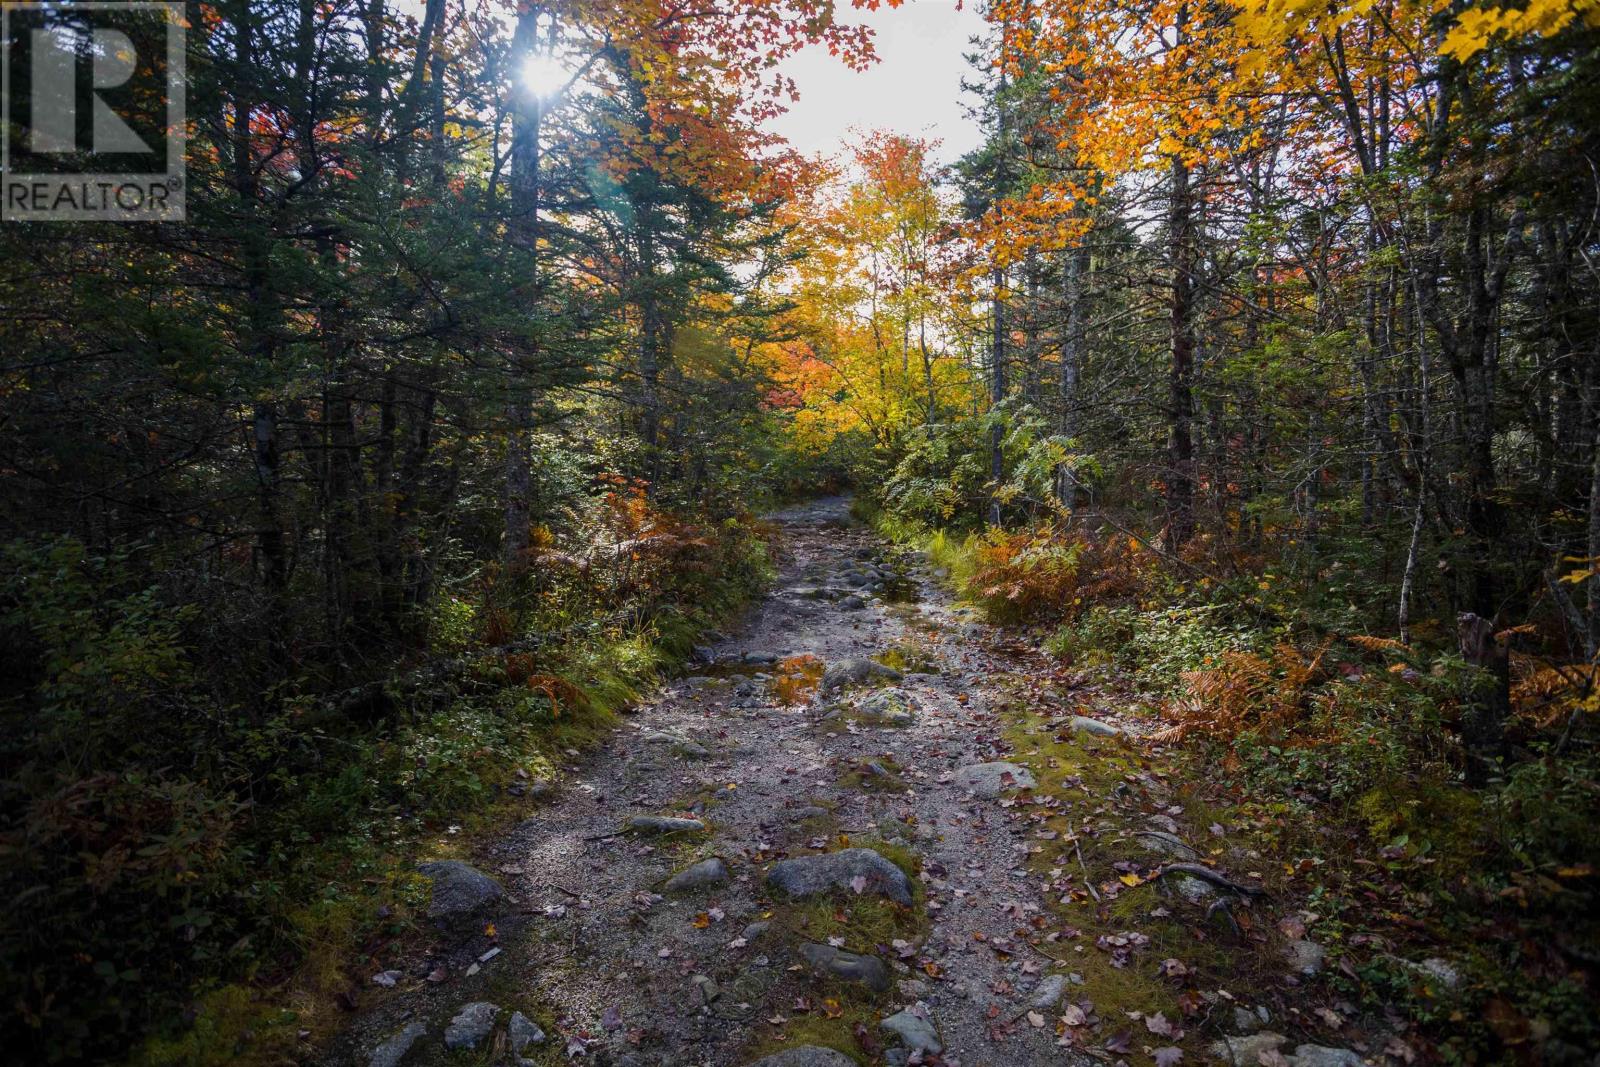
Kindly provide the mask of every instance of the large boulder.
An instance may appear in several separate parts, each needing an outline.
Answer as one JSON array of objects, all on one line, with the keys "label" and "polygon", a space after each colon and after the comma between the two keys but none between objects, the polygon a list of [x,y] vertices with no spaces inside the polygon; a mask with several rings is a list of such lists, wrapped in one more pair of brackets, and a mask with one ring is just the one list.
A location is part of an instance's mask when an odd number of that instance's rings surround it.
[{"label": "large boulder", "polygon": [[431,881],[431,894],[427,914],[430,919],[452,923],[472,918],[489,909],[503,898],[504,890],[499,882],[468,864],[459,861],[445,860],[420,864],[418,870]]},{"label": "large boulder", "polygon": [[956,772],[955,781],[959,786],[981,797],[995,797],[1009,791],[1032,789],[1036,787],[1036,782],[1027,768],[1017,764],[1006,762],[992,762],[964,767]]},{"label": "large boulder", "polygon": [[802,898],[833,891],[874,892],[906,906],[913,902],[913,890],[910,880],[900,868],[876,851],[865,848],[850,848],[834,852],[788,859],[774,864],[767,876],[768,885],[793,897]]}]

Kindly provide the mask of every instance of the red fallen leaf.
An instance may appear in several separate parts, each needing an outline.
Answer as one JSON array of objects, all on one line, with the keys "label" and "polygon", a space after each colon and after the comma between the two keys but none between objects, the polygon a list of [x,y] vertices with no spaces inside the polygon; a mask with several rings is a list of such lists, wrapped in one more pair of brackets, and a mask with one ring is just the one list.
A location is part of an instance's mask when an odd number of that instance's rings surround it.
[{"label": "red fallen leaf", "polygon": [[1183,1014],[1190,1017],[1198,1015],[1205,1006],[1205,1001],[1198,991],[1194,989],[1188,989],[1178,995],[1177,1000],[1178,1005]]},{"label": "red fallen leaf", "polygon": [[1296,916],[1287,916],[1280,920],[1277,925],[1279,930],[1287,937],[1291,939],[1300,939],[1306,936],[1306,925]]}]

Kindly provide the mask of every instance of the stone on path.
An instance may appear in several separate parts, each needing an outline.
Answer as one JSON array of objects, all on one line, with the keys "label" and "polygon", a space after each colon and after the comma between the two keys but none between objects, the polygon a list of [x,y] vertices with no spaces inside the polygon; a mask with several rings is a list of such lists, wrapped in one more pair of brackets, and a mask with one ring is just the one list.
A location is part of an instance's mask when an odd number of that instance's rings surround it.
[{"label": "stone on path", "polygon": [[665,884],[664,889],[669,892],[684,892],[696,889],[723,884],[730,880],[730,872],[721,858],[713,857],[694,864],[672,876]]},{"label": "stone on path", "polygon": [[1124,731],[1117,726],[1095,719],[1084,716],[1073,716],[1070,725],[1074,732],[1103,737],[1115,737],[1124,736]]},{"label": "stone on path", "polygon": [[996,797],[1007,791],[1036,788],[1036,782],[1028,769],[1018,764],[1006,762],[992,762],[960,768],[955,775],[956,784],[980,797]]},{"label": "stone on path", "polygon": [[857,709],[857,714],[877,720],[888,725],[908,725],[914,722],[912,699],[899,690],[891,689],[879,692],[861,702]]},{"label": "stone on path", "polygon": [[402,1030],[383,1042],[372,1052],[368,1067],[397,1067],[416,1041],[426,1034],[428,1028],[420,1021],[413,1021]]},{"label": "stone on path", "polygon": [[1053,974],[1045,977],[1035,989],[1029,1003],[1030,1008],[1040,1011],[1046,1011],[1054,1008],[1064,997],[1069,982],[1065,974]]},{"label": "stone on path", "polygon": [[1287,1039],[1281,1034],[1265,1031],[1250,1035],[1225,1037],[1211,1045],[1211,1051],[1216,1058],[1235,1067],[1259,1067],[1261,1054],[1267,1052],[1275,1052]]},{"label": "stone on path", "polygon": [[816,1046],[797,1046],[762,1058],[750,1064],[749,1067],[858,1067],[854,1059],[834,1049]]},{"label": "stone on path", "polygon": [[646,815],[630,817],[627,821],[626,829],[642,833],[665,834],[684,832],[699,832],[707,829],[701,820],[690,818]]},{"label": "stone on path", "polygon": [[821,692],[831,692],[849,685],[862,684],[873,681],[899,681],[902,677],[900,672],[870,659],[860,658],[848,658],[829,664],[825,669],[820,685]]},{"label": "stone on path", "polygon": [[676,734],[657,731],[642,734],[642,740],[648,744],[666,746],[674,755],[687,759],[704,759],[710,757],[712,753],[696,741]]},{"label": "stone on path", "polygon": [[449,1050],[474,1049],[490,1036],[501,1009],[489,1002],[473,1002],[463,1006],[445,1030],[444,1043]]},{"label": "stone on path", "polygon": [[452,860],[426,862],[418,866],[418,870],[431,881],[431,892],[427,915],[430,919],[452,921],[467,918],[496,903],[505,895],[499,882],[466,863]]},{"label": "stone on path", "polygon": [[543,1043],[547,1036],[540,1026],[519,1012],[514,1012],[508,1022],[507,1037],[511,1050],[515,1053],[520,1053],[529,1046]]},{"label": "stone on path", "polygon": [[883,962],[875,957],[855,954],[822,944],[804,942],[799,949],[799,953],[815,973],[835,977],[860,984],[874,992],[886,992],[890,987],[888,971]]},{"label": "stone on path", "polygon": [[898,903],[910,906],[913,900],[913,890],[909,879],[900,868],[876,851],[865,848],[849,848],[834,852],[788,859],[775,863],[766,877],[768,885],[793,897],[802,898],[831,891],[872,892],[888,897]]},{"label": "stone on path", "polygon": [[943,1052],[943,1046],[931,1021],[923,1016],[910,1011],[901,1011],[881,1021],[880,1026],[898,1036],[902,1044],[909,1049],[935,1055]]}]

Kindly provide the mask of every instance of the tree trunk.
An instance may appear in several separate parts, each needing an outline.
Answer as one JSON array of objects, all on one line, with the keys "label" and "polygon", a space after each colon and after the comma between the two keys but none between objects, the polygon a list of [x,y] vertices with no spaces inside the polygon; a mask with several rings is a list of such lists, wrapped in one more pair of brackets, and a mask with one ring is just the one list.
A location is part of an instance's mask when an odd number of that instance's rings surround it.
[{"label": "tree trunk", "polygon": [[[505,462],[505,533],[503,545],[504,560],[509,564],[522,560],[528,547],[530,520],[529,508],[532,422],[534,403],[531,354],[511,361],[505,415],[508,433]],[[527,86],[514,84],[515,95],[511,157],[511,177],[516,237],[528,251],[535,299],[538,291],[537,253],[539,194],[540,142],[543,101]],[[520,12],[513,38],[512,57],[517,72],[537,52],[539,7],[530,5]]]},{"label": "tree trunk", "polygon": [[1510,712],[1509,683],[1509,646],[1494,638],[1494,623],[1469,611],[1458,616],[1459,653],[1469,665],[1479,668],[1463,696],[1461,735],[1466,754],[1466,777],[1469,785],[1480,786],[1486,784],[1491,770],[1504,755],[1504,723]]},{"label": "tree trunk", "polygon": [[1188,165],[1175,156],[1171,164],[1172,189],[1169,211],[1169,238],[1172,263],[1171,324],[1171,359],[1169,379],[1169,442],[1166,478],[1167,548],[1173,551],[1187,542],[1194,534],[1194,449],[1192,427],[1194,411],[1193,385],[1195,344],[1194,327],[1194,299],[1195,295],[1193,223],[1194,201]]},{"label": "tree trunk", "polygon": [[[1078,431],[1078,392],[1083,352],[1085,316],[1083,291],[1085,275],[1090,264],[1087,246],[1081,243],[1069,251],[1063,266],[1065,315],[1059,371],[1060,435],[1070,443],[1075,439]],[[1076,507],[1078,486],[1076,477],[1068,464],[1062,464],[1057,473],[1057,494],[1063,508],[1069,513]]]},{"label": "tree trunk", "polygon": [[[1003,296],[1005,284],[1005,271],[997,268],[992,273],[993,290],[990,383],[991,412],[996,414],[1005,397],[1006,381],[1005,306]],[[988,518],[991,525],[1000,526],[1002,517],[1002,507],[999,494],[1004,473],[1003,440],[1003,429],[997,417],[990,429],[990,471],[992,487]]]}]

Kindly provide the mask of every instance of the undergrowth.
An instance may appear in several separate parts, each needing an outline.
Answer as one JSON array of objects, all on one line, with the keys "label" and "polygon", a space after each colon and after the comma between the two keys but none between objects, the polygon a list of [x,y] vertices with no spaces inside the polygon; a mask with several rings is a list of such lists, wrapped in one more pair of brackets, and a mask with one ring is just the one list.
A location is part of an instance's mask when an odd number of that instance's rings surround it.
[{"label": "undergrowth", "polygon": [[9,1051],[37,1064],[125,1057],[150,1065],[275,1063],[334,1027],[335,993],[364,985],[365,945],[407,935],[426,897],[415,860],[452,854],[475,831],[517,817],[530,782],[558,779],[562,750],[591,743],[710,627],[769,577],[761,530],[745,519],[698,527],[650,509],[625,486],[598,502],[599,545],[624,544],[598,560],[561,560],[555,537],[535,534],[532,549],[544,565],[484,568],[445,586],[426,611],[429,647],[367,675],[332,680],[304,670],[258,698],[221,695],[200,668],[204,620],[166,606],[160,588],[136,586],[131,568],[69,542],[8,546],[0,582],[0,617],[7,672],[18,683],[0,704],[4,724],[0,884],[12,905],[0,919],[0,991],[10,1009],[4,1037]]}]

